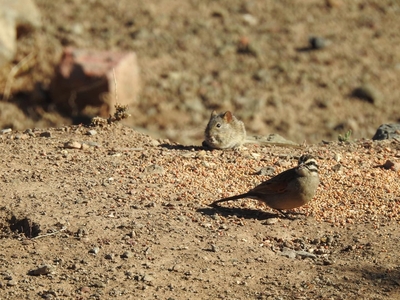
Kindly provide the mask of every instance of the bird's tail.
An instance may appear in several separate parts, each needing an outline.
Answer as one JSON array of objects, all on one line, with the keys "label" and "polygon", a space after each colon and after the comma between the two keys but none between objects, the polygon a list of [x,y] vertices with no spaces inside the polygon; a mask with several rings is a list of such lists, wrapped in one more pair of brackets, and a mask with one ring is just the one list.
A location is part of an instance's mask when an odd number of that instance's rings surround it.
[{"label": "bird's tail", "polygon": [[221,200],[217,200],[210,204],[209,206],[214,207],[219,205],[216,204],[220,204],[218,203],[234,200],[236,200],[248,197],[248,194],[246,193],[244,194],[242,194],[229,197],[220,199]]}]

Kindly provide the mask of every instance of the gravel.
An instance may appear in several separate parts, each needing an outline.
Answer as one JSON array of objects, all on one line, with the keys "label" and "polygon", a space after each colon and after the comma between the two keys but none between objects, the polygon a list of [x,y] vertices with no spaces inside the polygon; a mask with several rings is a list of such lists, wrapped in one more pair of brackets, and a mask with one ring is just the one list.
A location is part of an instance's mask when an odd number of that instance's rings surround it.
[{"label": "gravel", "polygon": [[[178,145],[164,140],[155,141],[151,138],[119,124],[97,129],[98,134],[88,137],[84,127],[72,126],[65,130],[49,129],[52,139],[30,136],[23,140],[14,138],[18,132],[1,140],[3,166],[0,183],[3,198],[0,219],[2,246],[2,265],[0,272],[6,299],[30,297],[43,290],[43,284],[50,284],[57,295],[103,294],[109,297],[131,296],[193,298],[227,297],[267,299],[271,297],[342,298],[353,299],[367,295],[372,299],[395,298],[398,266],[397,245],[400,238],[398,233],[400,189],[397,170],[387,166],[386,161],[397,162],[400,157],[400,145],[394,140],[379,141],[363,140],[352,142],[307,145],[300,148],[248,145],[241,151],[209,151],[197,146]],[[293,211],[288,218],[250,198],[226,204],[220,209],[211,208],[207,205],[219,198],[243,192],[297,163],[296,158],[303,153],[312,153],[319,161],[321,182],[315,197],[309,204]],[[104,147],[72,148],[64,149],[65,140],[83,140],[83,136]],[[45,272],[40,276],[27,276],[30,269],[37,275],[42,264],[55,266],[55,272]],[[30,239],[31,229],[40,228],[40,239]],[[261,167],[275,172],[267,175],[256,175]],[[23,230],[10,226],[21,221]],[[379,276],[380,284],[376,287],[374,276]],[[119,155],[109,155],[118,148]],[[340,168],[335,171],[339,158]],[[43,291],[43,295],[53,294]]]}]

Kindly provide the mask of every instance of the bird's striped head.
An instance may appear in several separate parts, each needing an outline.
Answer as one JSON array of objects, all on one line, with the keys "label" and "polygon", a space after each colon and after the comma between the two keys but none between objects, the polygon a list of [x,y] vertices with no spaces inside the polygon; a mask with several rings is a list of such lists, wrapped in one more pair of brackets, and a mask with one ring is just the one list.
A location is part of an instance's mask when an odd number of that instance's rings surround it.
[{"label": "bird's striped head", "polygon": [[306,170],[312,174],[317,175],[318,175],[318,165],[316,159],[312,156],[308,154],[306,154],[299,157],[298,164],[297,170],[299,174],[304,176]]}]

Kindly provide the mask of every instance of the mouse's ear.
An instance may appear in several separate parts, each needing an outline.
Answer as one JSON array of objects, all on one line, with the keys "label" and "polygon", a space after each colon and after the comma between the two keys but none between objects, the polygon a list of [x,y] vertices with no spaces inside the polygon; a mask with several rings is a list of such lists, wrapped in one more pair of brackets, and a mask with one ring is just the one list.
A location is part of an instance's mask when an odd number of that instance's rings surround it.
[{"label": "mouse's ear", "polygon": [[217,113],[214,109],[211,114],[211,117],[213,117],[217,115]]},{"label": "mouse's ear", "polygon": [[223,116],[223,118],[227,121],[225,122],[230,123],[232,120],[232,113],[230,111],[226,111]]}]

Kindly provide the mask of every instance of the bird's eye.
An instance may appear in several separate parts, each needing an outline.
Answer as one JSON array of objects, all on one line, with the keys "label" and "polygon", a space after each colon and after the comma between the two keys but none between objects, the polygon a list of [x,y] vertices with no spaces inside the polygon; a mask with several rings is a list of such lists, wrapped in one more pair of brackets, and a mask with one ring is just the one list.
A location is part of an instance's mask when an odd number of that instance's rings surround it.
[{"label": "bird's eye", "polygon": [[217,128],[220,128],[221,126],[220,122],[219,124],[218,122],[216,125]]}]

